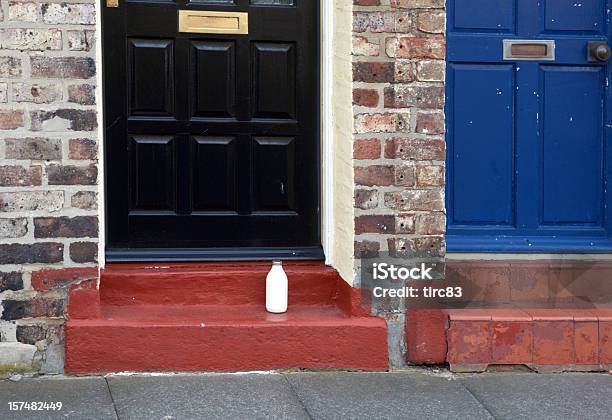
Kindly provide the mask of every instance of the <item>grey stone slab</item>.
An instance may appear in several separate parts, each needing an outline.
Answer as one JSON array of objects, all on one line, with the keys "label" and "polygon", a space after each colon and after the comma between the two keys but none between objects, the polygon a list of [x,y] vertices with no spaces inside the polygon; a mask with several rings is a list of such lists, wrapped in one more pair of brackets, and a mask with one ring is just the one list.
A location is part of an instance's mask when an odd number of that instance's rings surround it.
[{"label": "grey stone slab", "polygon": [[107,377],[120,419],[306,419],[307,415],[285,378],[277,374],[261,375],[257,373],[247,375],[192,375],[170,376],[117,376]]},{"label": "grey stone slab", "polygon": [[594,374],[499,374],[492,375],[484,374],[461,379],[462,381],[483,405],[488,408],[496,418],[503,419],[604,419],[612,417],[612,375]]},{"label": "grey stone slab", "polygon": [[436,377],[418,372],[384,373],[305,373],[287,374],[286,376],[311,416],[315,419],[456,419],[486,419],[491,418],[487,412],[460,382],[441,377]]},{"label": "grey stone slab", "polygon": [[[24,379],[17,382],[6,380],[0,380],[0,419],[77,419],[116,420],[116,416],[111,397],[104,378],[81,378],[48,377],[44,378]],[[62,402],[62,409],[58,411],[10,411],[8,401],[39,402]]]}]

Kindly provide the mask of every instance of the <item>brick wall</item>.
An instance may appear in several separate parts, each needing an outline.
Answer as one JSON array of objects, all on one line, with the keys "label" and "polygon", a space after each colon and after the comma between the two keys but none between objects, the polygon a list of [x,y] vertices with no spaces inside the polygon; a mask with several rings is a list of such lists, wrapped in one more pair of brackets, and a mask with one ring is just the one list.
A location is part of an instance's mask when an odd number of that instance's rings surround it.
[{"label": "brick wall", "polygon": [[94,281],[97,277],[97,252],[98,222],[97,209],[98,159],[94,36],[96,17],[94,2],[75,3],[0,0],[0,19],[0,374],[5,364],[15,364],[25,369],[58,372],[63,368],[62,331],[65,316],[67,287],[84,280]]},{"label": "brick wall", "polygon": [[[98,195],[98,117],[96,113],[95,3],[82,0],[67,3],[0,0],[0,375],[6,364],[20,365],[23,369],[57,372],[63,368],[63,337],[68,287],[88,287],[97,280]],[[350,148],[353,144],[355,251],[357,256],[388,251],[399,257],[444,257],[444,130],[443,111],[444,89],[444,0],[339,0],[336,13],[348,13],[353,3],[352,64],[348,55],[349,46],[337,41],[343,48],[334,55],[348,58],[339,84],[349,86],[346,97],[334,94],[334,110],[350,109],[351,63],[353,96],[353,139],[350,134],[350,112],[335,113],[335,127],[347,115],[347,153],[340,153],[351,173]],[[348,175],[346,185],[336,191],[340,202],[346,189],[349,199],[353,186]]]},{"label": "brick wall", "polygon": [[445,252],[445,212],[444,203],[445,159],[444,124],[445,19],[444,0],[353,0],[353,76],[355,211],[356,256],[373,255],[388,251],[392,256],[407,258],[443,259]]}]

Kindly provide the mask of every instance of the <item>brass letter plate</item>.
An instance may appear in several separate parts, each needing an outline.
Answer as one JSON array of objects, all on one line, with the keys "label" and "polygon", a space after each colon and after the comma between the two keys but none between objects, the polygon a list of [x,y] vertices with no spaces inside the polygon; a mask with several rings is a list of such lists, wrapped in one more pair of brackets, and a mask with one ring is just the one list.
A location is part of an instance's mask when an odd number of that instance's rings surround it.
[{"label": "brass letter plate", "polygon": [[111,7],[115,8],[118,7],[118,0],[106,0],[106,7]]},{"label": "brass letter plate", "polygon": [[179,10],[179,32],[217,34],[237,34],[244,35],[248,34],[248,13],[231,12],[196,11],[184,10]]},{"label": "brass letter plate", "polygon": [[523,40],[505,39],[503,42],[503,59],[506,60],[529,61],[555,61],[555,40]]}]

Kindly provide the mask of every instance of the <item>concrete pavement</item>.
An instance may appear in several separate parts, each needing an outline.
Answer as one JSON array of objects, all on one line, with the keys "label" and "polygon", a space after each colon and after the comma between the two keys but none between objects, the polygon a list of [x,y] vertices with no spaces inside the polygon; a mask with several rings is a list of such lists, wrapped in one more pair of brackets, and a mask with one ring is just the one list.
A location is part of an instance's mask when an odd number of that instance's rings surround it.
[{"label": "concrete pavement", "polygon": [[[475,375],[453,375],[445,371],[415,369],[391,373],[309,372],[289,373],[245,374],[112,375],[104,377],[53,377],[25,378],[19,381],[0,380],[0,419],[183,419],[453,419],[521,419],[596,419],[609,418],[612,408],[612,374],[577,374],[491,373]],[[9,410],[10,401],[47,402],[62,401],[62,409],[58,411]]]}]

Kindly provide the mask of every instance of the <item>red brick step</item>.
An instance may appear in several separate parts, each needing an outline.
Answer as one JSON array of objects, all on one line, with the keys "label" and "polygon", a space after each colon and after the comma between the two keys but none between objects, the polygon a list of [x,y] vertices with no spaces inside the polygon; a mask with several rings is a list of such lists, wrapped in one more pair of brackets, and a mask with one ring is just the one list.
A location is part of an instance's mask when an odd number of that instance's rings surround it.
[{"label": "red brick step", "polygon": [[[602,307],[593,309],[573,308],[562,309],[557,308],[464,309],[456,310],[413,310],[408,314],[407,333],[409,360],[419,363],[449,363],[452,371],[483,371],[492,365],[526,365],[538,371],[587,371],[610,370],[612,366],[612,309]],[[421,335],[410,334],[410,329],[420,327]]]},{"label": "red brick step", "polygon": [[112,265],[102,273],[99,295],[89,289],[72,291],[69,306],[70,317],[66,329],[66,373],[79,374],[132,371],[243,371],[288,368],[335,368],[367,370],[386,370],[388,366],[386,324],[383,319],[369,316],[359,305],[357,292],[349,287],[334,271],[321,264],[290,264],[286,266],[290,286],[290,307],[286,314],[275,315],[265,312],[264,278],[271,265],[254,263],[229,266],[217,264],[158,266]]}]

